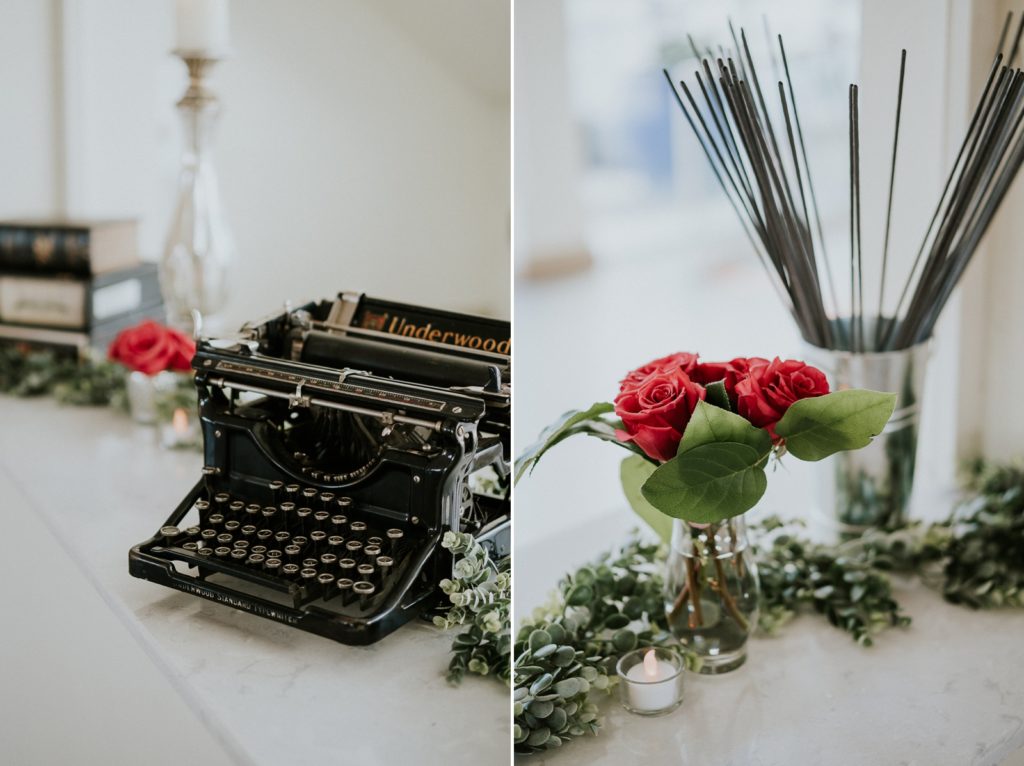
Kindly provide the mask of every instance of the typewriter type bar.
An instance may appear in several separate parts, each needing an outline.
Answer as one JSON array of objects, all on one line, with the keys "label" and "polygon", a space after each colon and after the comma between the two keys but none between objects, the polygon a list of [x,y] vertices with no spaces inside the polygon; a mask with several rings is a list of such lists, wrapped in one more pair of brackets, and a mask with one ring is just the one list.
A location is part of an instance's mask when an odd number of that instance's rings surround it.
[{"label": "typewriter type bar", "polygon": [[445,531],[470,531],[499,558],[510,553],[509,473],[510,376],[507,322],[386,302],[344,292],[336,300],[311,303],[248,325],[236,337],[200,341],[194,361],[204,439],[205,467],[197,484],[151,538],[130,550],[130,572],[137,576],[346,643],[363,645],[377,640],[411,619],[427,615],[439,602],[439,580],[451,576],[452,558],[439,544]]}]

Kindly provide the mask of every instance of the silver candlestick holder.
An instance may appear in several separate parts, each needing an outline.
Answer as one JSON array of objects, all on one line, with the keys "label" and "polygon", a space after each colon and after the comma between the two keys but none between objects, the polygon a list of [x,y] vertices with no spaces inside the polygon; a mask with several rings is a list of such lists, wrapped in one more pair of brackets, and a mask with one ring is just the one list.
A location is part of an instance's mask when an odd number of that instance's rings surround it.
[{"label": "silver candlestick holder", "polygon": [[189,86],[177,105],[184,131],[184,143],[175,209],[160,265],[160,281],[169,324],[189,333],[194,327],[193,312],[198,311],[208,329],[216,330],[219,316],[229,298],[229,274],[235,255],[234,240],[223,213],[213,158],[214,133],[220,112],[220,102],[204,81],[221,58],[200,51],[174,51],[188,67]]}]

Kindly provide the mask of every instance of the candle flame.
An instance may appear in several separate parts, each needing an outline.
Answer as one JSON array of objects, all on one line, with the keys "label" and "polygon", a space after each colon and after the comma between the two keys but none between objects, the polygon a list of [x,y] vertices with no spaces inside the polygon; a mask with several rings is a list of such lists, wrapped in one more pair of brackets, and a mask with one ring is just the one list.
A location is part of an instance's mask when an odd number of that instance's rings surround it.
[{"label": "candle flame", "polygon": [[176,434],[182,435],[187,432],[189,424],[189,418],[184,408],[177,408],[174,412],[172,418],[172,426]]},{"label": "candle flame", "polygon": [[653,681],[657,679],[658,673],[658,660],[652,647],[644,656],[643,662],[645,678]]}]

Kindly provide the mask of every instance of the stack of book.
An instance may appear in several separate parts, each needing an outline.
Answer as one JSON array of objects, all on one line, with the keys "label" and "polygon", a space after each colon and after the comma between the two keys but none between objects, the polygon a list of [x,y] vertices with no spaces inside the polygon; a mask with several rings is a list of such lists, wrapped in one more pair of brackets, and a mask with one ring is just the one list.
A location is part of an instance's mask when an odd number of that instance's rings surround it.
[{"label": "stack of book", "polygon": [[137,221],[20,221],[0,222],[0,340],[73,349],[80,353],[92,346],[104,350],[119,331],[148,318],[162,320],[164,314],[156,266],[139,261]]}]

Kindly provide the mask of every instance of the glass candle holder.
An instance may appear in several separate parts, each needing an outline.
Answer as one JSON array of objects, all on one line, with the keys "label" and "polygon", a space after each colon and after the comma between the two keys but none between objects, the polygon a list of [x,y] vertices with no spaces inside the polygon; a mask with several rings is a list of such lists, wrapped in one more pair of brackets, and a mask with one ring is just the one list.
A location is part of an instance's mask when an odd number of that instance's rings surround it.
[{"label": "glass candle holder", "polygon": [[682,702],[684,690],[683,680],[684,666],[681,657],[670,650],[658,647],[651,647],[634,650],[622,656],[617,663],[617,673],[619,677],[620,700],[624,708],[635,714],[649,716],[664,715],[676,709]]}]

